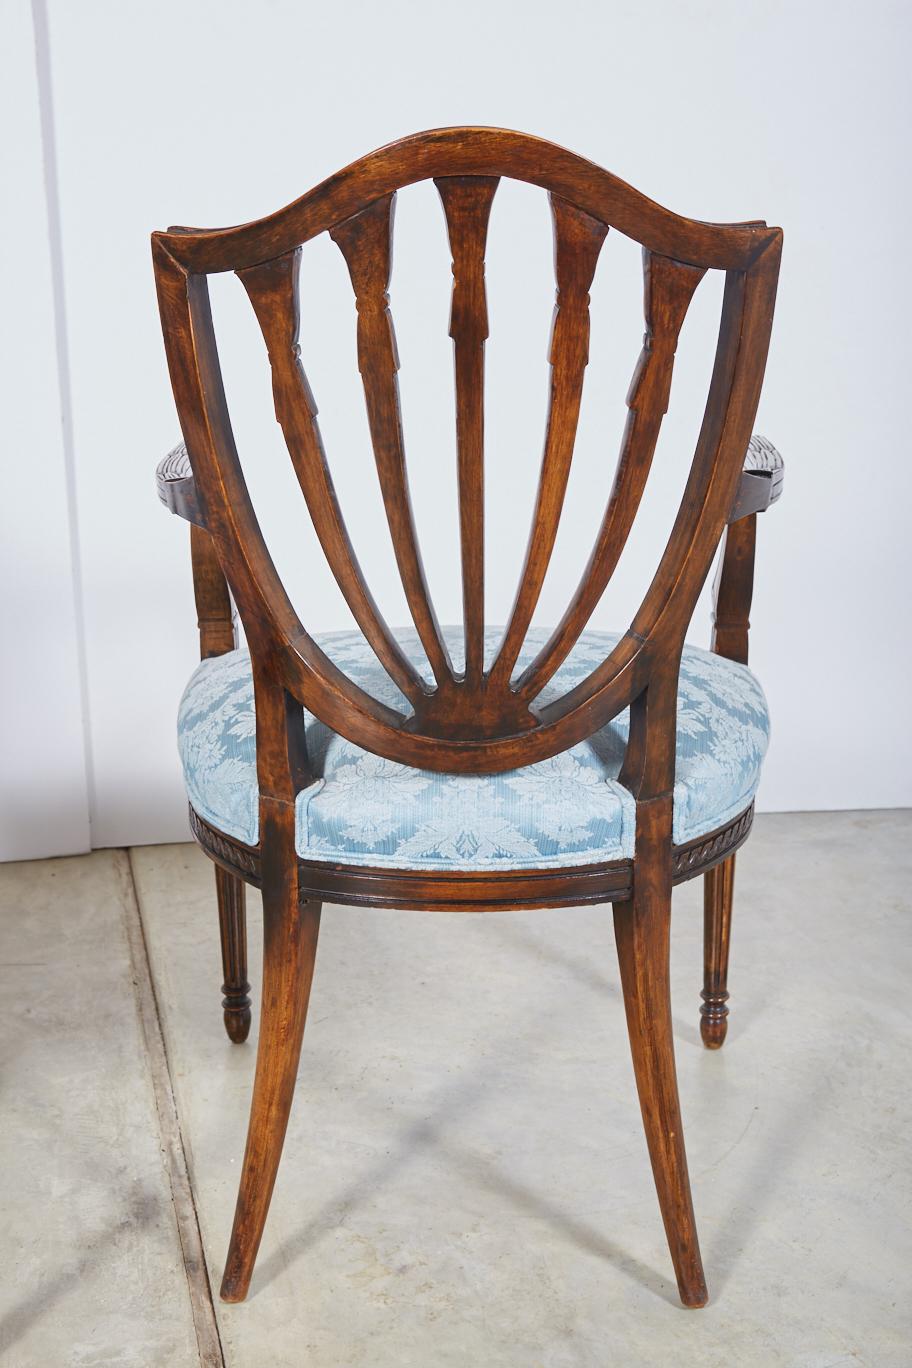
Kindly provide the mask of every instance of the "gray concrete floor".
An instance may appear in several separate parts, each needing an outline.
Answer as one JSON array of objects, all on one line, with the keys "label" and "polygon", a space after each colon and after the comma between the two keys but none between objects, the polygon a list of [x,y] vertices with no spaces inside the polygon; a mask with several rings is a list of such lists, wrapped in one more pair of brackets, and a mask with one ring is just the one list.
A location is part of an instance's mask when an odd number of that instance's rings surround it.
[{"label": "gray concrete floor", "polygon": [[[4,1272],[0,1289],[0,1363],[11,1365],[192,1365],[223,1362],[237,1368],[568,1368],[912,1366],[912,1101],[908,1079],[912,1025],[912,813],[762,816],[738,863],[729,1041],[717,1055],[701,1050],[697,1028],[702,942],[699,880],[676,891],[672,963],[676,1041],[693,1185],[712,1304],[692,1313],[678,1306],[637,1110],[608,909],[466,917],[326,909],[295,1109],[250,1300],[236,1307],[215,1303],[211,1341],[197,1304],[206,1273],[184,1259],[171,1201],[174,1144],[160,1142],[162,1086],[132,999],[144,971],[129,955],[138,925],[145,935],[179,1129],[207,1263],[217,1287],[228,1238],[245,1131],[255,1043],[233,1048],[222,1033],[216,912],[210,865],[192,846],[147,848],[0,868],[2,959],[5,1010],[2,1145]],[[250,897],[251,967],[259,974],[257,898]]]}]

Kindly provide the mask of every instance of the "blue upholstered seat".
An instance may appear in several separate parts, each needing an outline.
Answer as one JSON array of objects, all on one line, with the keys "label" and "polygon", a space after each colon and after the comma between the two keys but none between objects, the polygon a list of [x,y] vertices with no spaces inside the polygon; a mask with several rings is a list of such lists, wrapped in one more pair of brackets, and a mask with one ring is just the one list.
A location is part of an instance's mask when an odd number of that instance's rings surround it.
[{"label": "blue upholstered seat", "polygon": [[[405,869],[478,870],[571,866],[632,857],[636,806],[630,794],[617,782],[629,724],[626,712],[592,737],[551,759],[495,776],[466,776],[418,771],[363,751],[306,713],[308,751],[317,779],[297,799],[297,851],[310,860]],[[718,828],[743,810],[754,796],[769,735],[768,711],[760,685],[746,667],[689,646],[684,650],[679,685],[673,840],[679,844]],[[223,832],[254,846],[259,838],[253,690],[249,654],[238,650],[201,662],[189,681],[179,709],[179,746],[190,803],[205,820]],[[407,704],[358,631],[321,635],[319,644],[351,678],[376,697],[407,712]],[[618,635],[589,630],[542,695],[543,700],[564,693],[606,658]],[[429,673],[416,633],[403,630],[396,635],[419,669]],[[527,663],[548,634],[531,631],[519,664]],[[446,636],[456,659],[462,633],[448,628]],[[486,645],[491,652],[502,634],[490,628]]]}]

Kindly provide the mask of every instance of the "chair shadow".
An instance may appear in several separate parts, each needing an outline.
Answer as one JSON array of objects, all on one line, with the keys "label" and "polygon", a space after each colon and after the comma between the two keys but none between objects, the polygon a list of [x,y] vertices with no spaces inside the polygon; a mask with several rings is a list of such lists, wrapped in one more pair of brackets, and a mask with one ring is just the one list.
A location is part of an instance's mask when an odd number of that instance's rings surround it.
[{"label": "chair shadow", "polygon": [[[705,1260],[717,1295],[723,1291],[740,1256],[749,1250],[752,1232],[759,1226],[788,1168],[794,1164],[799,1148],[807,1148],[822,1124],[827,1110],[821,1106],[822,1095],[832,1090],[832,1080],[824,1073],[818,1071],[812,1084],[801,1091],[791,1108],[784,1109],[776,1119],[773,1128],[758,1145],[752,1164],[745,1172],[738,1195],[729,1204],[730,1211],[737,1217],[723,1222],[706,1249]],[[698,1183],[704,1181],[713,1168],[728,1157],[729,1151],[695,1178]]]},{"label": "chair shadow", "polygon": [[[750,1231],[761,1221],[764,1207],[755,1200],[759,1191],[767,1198],[774,1190],[775,1182],[795,1156],[796,1135],[805,1140],[819,1123],[821,1094],[832,1085],[821,1077],[814,1086],[803,1091],[798,1105],[778,1119],[774,1135],[766,1141],[743,1185],[743,1195],[732,1203],[732,1210],[743,1213],[736,1222],[726,1221],[718,1238],[710,1245],[705,1264],[711,1270],[714,1287],[720,1294],[727,1283],[736,1259],[748,1243]],[[555,961],[585,987],[603,995],[621,996],[619,985],[610,981],[595,965],[578,959],[552,944],[534,943],[523,937],[521,925],[511,921],[505,938],[516,948]],[[580,1244],[616,1262],[624,1260],[624,1253],[591,1229],[549,1206],[543,1197],[512,1184],[512,1194],[518,1203],[544,1212],[555,1224],[563,1224]],[[752,1007],[748,1004],[734,1013],[726,1044],[727,1050],[767,1012],[767,1002],[760,1000]],[[696,992],[693,1023],[673,1014],[675,1039],[706,1053],[699,1030],[699,1004]],[[641,1264],[635,1269],[639,1280],[678,1306],[673,1284],[670,1296],[666,1294],[667,1283]],[[498,1175],[498,1191],[510,1191],[512,1180],[503,1173]],[[475,1175],[493,1187],[488,1175]]]},{"label": "chair shadow", "polygon": [[[372,1198],[379,1187],[423,1152],[435,1147],[469,1172],[471,1178],[491,1192],[512,1201],[517,1208],[560,1229],[581,1248],[607,1260],[676,1309],[680,1306],[673,1278],[663,1276],[623,1250],[594,1227],[564,1211],[510,1175],[478,1160],[470,1151],[454,1146],[449,1134],[448,1122],[498,1095],[478,1076],[448,1089],[432,1107],[432,1115],[413,1122],[401,1137],[398,1145],[340,1194],[324,1204],[281,1246],[256,1266],[250,1296],[255,1296],[281,1272],[339,1225],[342,1214]],[[549,960],[589,991],[621,1001],[621,986],[591,961],[580,958],[553,944],[531,939],[517,918],[500,918],[499,935],[509,946],[540,961]],[[712,1266],[728,1269],[743,1233],[743,1224],[734,1235],[729,1226],[713,1253]],[[675,1037],[704,1052],[698,1026],[674,1017]],[[725,1278],[714,1275],[714,1282],[721,1291]],[[782,1138],[791,1132],[791,1121]]]},{"label": "chair shadow", "polygon": [[525,1214],[534,1216],[561,1230],[579,1247],[614,1264],[622,1271],[677,1309],[683,1310],[672,1277],[666,1278],[607,1238],[595,1228],[559,1209],[539,1193],[510,1177],[501,1169],[492,1170],[492,1166],[464,1148],[454,1146],[450,1141],[441,1147],[480,1186],[499,1196],[508,1198]]},{"label": "chair shadow", "polygon": [[[595,992],[601,997],[609,996],[619,1001],[622,997],[619,982],[607,976],[592,961],[579,958],[552,943],[544,944],[525,935],[521,924],[516,917],[503,917],[497,931],[501,940],[539,960],[546,959],[559,966],[583,986]],[[675,1037],[687,1045],[704,1050],[699,1028],[699,988],[701,981],[701,964],[695,972],[694,1019],[692,1023],[673,1013],[673,1028]]]},{"label": "chair shadow", "polygon": [[[500,916],[497,928],[498,937],[514,949],[522,951],[538,961],[548,961],[560,967],[578,982],[601,997],[611,996],[619,1000],[621,996],[619,982],[609,977],[590,959],[575,956],[554,943],[544,944],[539,940],[530,937],[520,919],[522,913]],[[617,961],[611,960],[615,967]]]},{"label": "chair shadow", "polygon": [[562,1230],[581,1247],[615,1264],[621,1271],[674,1306],[679,1305],[674,1288],[666,1279],[585,1223],[563,1211],[498,1168],[496,1172],[465,1149],[454,1146],[449,1134],[451,1118],[464,1118],[467,1113],[501,1096],[495,1087],[486,1085],[481,1069],[474,1078],[446,1089],[432,1106],[433,1114],[415,1121],[401,1137],[399,1144],[339,1195],[324,1203],[285,1243],[256,1265],[250,1295],[255,1296],[278,1275],[339,1225],[343,1214],[376,1196],[377,1189],[422,1153],[432,1149],[449,1156],[486,1189],[510,1200],[523,1211],[535,1215]]},{"label": "chair shadow", "polygon": [[127,1210],[108,1223],[102,1231],[93,1231],[86,1237],[84,1252],[51,1277],[45,1279],[7,1312],[0,1323],[0,1359],[6,1362],[6,1356],[34,1325],[50,1314],[59,1301],[70,1292],[85,1284],[87,1276],[97,1267],[99,1250],[113,1247],[125,1228],[143,1230],[158,1223],[162,1216],[162,1202],[157,1192],[138,1185],[131,1195]]}]

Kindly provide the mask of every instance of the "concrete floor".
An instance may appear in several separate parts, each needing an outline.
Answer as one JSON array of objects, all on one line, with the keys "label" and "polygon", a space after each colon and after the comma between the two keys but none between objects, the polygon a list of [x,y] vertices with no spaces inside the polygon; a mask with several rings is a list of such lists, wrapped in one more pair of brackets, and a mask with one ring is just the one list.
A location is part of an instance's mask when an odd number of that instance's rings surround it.
[{"label": "concrete floor", "polygon": [[[216,915],[210,865],[193,846],[157,847],[0,868],[4,1029],[2,1163],[4,1271],[0,1288],[0,1362],[7,1366],[232,1364],[233,1368],[639,1368],[828,1368],[838,1365],[912,1366],[912,1094],[908,1085],[912,1023],[912,813],[762,816],[738,864],[729,1040],[721,1054],[702,1051],[696,1026],[702,954],[699,880],[676,892],[672,977],[678,1059],[694,1193],[712,1302],[703,1312],[679,1308],[648,1164],[630,1068],[609,912],[605,909],[468,917],[326,909],[296,1102],[275,1197],[248,1303],[213,1307],[183,1219],[183,1254],[170,1193],[185,1160],[207,1264],[217,1287],[226,1248],[246,1125],[255,1043],[233,1048],[222,1033]],[[140,927],[148,950],[167,1062],[131,1001],[146,975]],[[259,907],[251,897],[252,973],[258,974]],[[159,1138],[173,1096],[180,1136]]]}]

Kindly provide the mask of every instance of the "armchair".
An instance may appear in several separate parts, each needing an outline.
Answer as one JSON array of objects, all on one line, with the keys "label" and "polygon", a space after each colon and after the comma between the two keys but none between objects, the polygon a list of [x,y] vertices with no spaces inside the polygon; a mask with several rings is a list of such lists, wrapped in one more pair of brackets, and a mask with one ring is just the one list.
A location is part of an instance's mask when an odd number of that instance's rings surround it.
[{"label": "armchair", "polygon": [[[368,155],[274,215],[230,230],[173,229],[153,235],[153,256],[168,363],[184,440],[158,468],[159,494],[168,507],[189,520],[202,661],[186,686],[178,729],[194,836],[215,863],[222,936],[225,1023],[231,1040],[244,1041],[250,1026],[244,923],[244,883],[262,888],[264,924],[262,1007],[250,1126],[221,1296],[237,1302],[247,1294],[284,1141],[305,1024],[323,902],[464,912],[611,903],[635,1076],[656,1188],[681,1299],[694,1308],[707,1301],[685,1155],[671,1025],[668,954],[672,885],[701,873],[707,877],[702,1039],[713,1049],[724,1040],[734,853],[749,834],[769,722],[761,689],[745,666],[757,515],[780,495],[783,463],[769,443],[751,437],[770,337],[783,234],[761,222],[711,225],[670,213],[595,165],[547,142],[494,128],[456,128],[418,134]],[[532,528],[512,612],[504,630],[488,627],[484,611],[484,344],[488,333],[484,265],[488,222],[501,176],[547,190],[554,229],[556,290],[548,415]],[[459,630],[440,627],[431,603],[408,489],[389,292],[396,190],[432,178],[439,190],[450,247],[463,621]],[[346,532],[297,343],[301,246],[325,230],[340,249],[352,280],[357,357],[384,506],[413,627],[392,631],[380,614]],[[284,591],[252,508],[230,425],[208,295],[208,274],[233,270],[253,307],[271,367],[275,410],[319,542],[359,630],[311,637]],[[555,543],[573,452],[588,355],[589,290],[610,226],[643,245],[645,337],[636,362],[615,481],[586,571],[552,631],[530,627]],[[725,275],[718,344],[700,433],[675,525],[648,589],[624,632],[598,633],[586,625],[616,567],[639,507],[671,389],[678,335],[694,293],[710,269]],[[685,645],[684,633],[724,535],[711,653]],[[233,601],[243,622],[250,652],[235,650]]]}]

